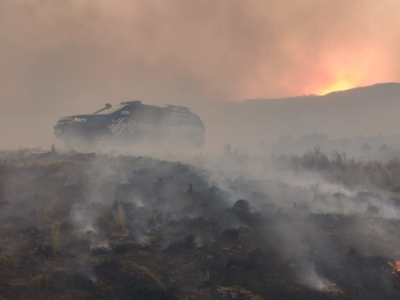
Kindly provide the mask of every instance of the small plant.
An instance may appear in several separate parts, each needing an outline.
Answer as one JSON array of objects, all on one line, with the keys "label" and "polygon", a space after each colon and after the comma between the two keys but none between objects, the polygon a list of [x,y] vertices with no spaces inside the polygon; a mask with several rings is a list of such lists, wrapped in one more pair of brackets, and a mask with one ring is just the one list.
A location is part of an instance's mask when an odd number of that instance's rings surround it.
[{"label": "small plant", "polygon": [[150,214],[149,216],[148,214],[147,221],[149,223],[155,223],[157,220],[157,216],[154,214]]},{"label": "small plant", "polygon": [[50,176],[55,173],[62,171],[65,167],[66,165],[65,161],[57,159],[57,160],[54,161],[48,164],[46,170],[46,175]]},{"label": "small plant", "polygon": [[21,162],[22,162],[25,167],[27,163],[27,159],[28,149],[26,148],[22,148],[20,145],[20,149],[17,152],[17,159]]},{"label": "small plant", "polygon": [[166,287],[165,285],[157,275],[152,271],[145,267],[138,264],[134,262],[133,263],[133,264],[136,268],[140,270],[150,277],[159,287],[161,289],[165,292],[166,291]]},{"label": "small plant", "polygon": [[51,278],[50,275],[40,275],[42,274],[38,275],[33,277],[31,277],[31,282],[32,286],[37,288],[41,288],[49,286],[51,282]]},{"label": "small plant", "polygon": [[160,221],[160,216],[154,213],[153,213],[149,215],[148,214],[147,221],[148,225],[151,226],[156,226]]},{"label": "small plant", "polygon": [[46,213],[46,206],[42,205],[36,209],[36,225],[39,230],[43,229],[43,226]]},{"label": "small plant", "polygon": [[58,201],[58,199],[56,199],[45,205],[43,204],[36,209],[36,225],[39,230],[43,229],[45,220],[46,220],[46,216],[50,214],[55,210],[55,206],[57,205]]},{"label": "small plant", "polygon": [[31,277],[30,282],[31,280],[31,285],[37,288],[41,287],[42,283],[42,275],[36,275],[38,276]]},{"label": "small plant", "polygon": [[51,236],[51,247],[53,254],[55,254],[59,251],[60,247],[60,229],[58,226],[54,226],[52,229]]},{"label": "small plant", "polygon": [[52,144],[51,149],[51,154],[53,155],[57,155],[57,151],[54,145],[55,144]]},{"label": "small plant", "polygon": [[122,232],[126,230],[126,214],[125,210],[121,204],[119,204],[116,210],[113,211],[111,215],[110,221],[110,225],[117,231]]},{"label": "small plant", "polygon": [[193,276],[192,277],[196,283],[197,283],[201,286],[206,286],[210,284],[210,272],[208,268],[206,272],[204,275],[200,276],[197,278]]},{"label": "small plant", "polygon": [[14,260],[12,258],[5,254],[5,251],[3,250],[0,255],[0,269],[4,269],[3,270],[12,268],[14,265]]}]

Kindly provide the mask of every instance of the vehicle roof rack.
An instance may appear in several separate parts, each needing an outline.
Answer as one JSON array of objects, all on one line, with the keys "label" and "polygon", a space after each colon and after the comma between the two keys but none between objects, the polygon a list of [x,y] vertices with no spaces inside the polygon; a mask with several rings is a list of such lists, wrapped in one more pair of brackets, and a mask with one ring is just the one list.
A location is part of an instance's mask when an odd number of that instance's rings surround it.
[{"label": "vehicle roof rack", "polygon": [[121,105],[134,104],[141,104],[141,101],[137,100],[133,100],[135,101],[131,101],[121,102]]},{"label": "vehicle roof rack", "polygon": [[167,104],[165,104],[166,107],[170,109],[181,111],[189,111],[190,109],[190,108],[183,106],[179,106]]}]

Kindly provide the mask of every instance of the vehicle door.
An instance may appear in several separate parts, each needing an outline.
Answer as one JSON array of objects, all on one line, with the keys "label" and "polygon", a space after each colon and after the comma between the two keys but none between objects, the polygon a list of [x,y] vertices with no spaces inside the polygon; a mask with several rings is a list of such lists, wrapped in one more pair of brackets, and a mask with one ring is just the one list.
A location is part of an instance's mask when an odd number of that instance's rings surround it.
[{"label": "vehicle door", "polygon": [[116,112],[112,117],[112,123],[110,127],[109,127],[115,139],[116,138],[127,138],[129,135],[129,121],[131,113],[127,108],[124,108],[119,111]]}]

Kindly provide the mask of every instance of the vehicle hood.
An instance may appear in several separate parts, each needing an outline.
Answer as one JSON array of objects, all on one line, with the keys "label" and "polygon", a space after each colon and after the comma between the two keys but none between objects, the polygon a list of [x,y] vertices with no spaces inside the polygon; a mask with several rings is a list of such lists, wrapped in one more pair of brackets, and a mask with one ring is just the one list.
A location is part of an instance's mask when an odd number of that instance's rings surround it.
[{"label": "vehicle hood", "polygon": [[[59,119],[56,126],[61,125],[59,126],[67,125],[78,124],[81,126],[83,126],[91,124],[105,124],[109,122],[109,118],[106,117],[108,116],[102,115],[87,114],[83,115],[74,115],[62,117]],[[84,122],[74,122],[75,117],[76,118],[85,119],[87,120]]]},{"label": "vehicle hood", "polygon": [[67,118],[72,118],[70,119],[77,118],[84,118],[89,119],[94,118],[99,119],[107,117],[104,115],[88,114],[84,115],[74,115],[62,117],[62,119]]}]

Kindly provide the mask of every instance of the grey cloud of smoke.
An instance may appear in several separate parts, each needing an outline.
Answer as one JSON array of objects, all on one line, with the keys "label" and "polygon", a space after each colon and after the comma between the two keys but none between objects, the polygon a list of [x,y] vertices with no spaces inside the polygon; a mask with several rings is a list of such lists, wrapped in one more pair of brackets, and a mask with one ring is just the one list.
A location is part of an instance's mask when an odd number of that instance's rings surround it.
[{"label": "grey cloud of smoke", "polygon": [[[52,124],[55,118],[51,113],[58,115],[92,110],[101,103],[132,99],[141,99],[150,103],[172,102],[186,104],[208,100],[238,100],[255,97],[269,97],[316,93],[322,88],[342,76],[358,85],[397,79],[399,72],[389,62],[395,58],[393,41],[399,25],[395,13],[399,5],[397,1],[343,1],[291,0],[280,2],[273,1],[207,0],[188,1],[176,0],[165,2],[151,0],[146,2],[134,0],[101,1],[0,0],[0,98],[3,105],[16,111],[11,114],[4,109],[0,114],[4,124],[13,124],[15,130],[21,131],[30,124]],[[27,120],[20,126],[15,118]]]}]

